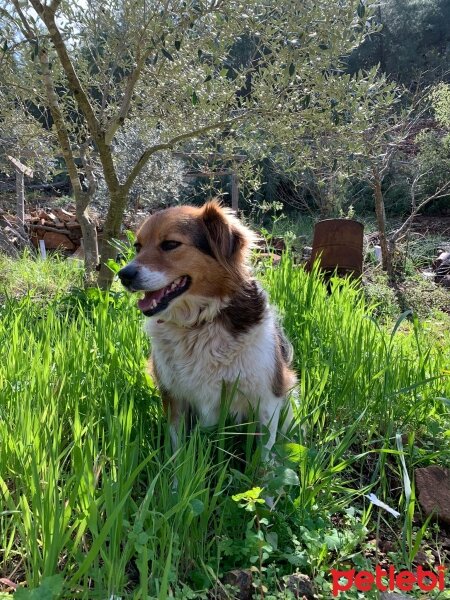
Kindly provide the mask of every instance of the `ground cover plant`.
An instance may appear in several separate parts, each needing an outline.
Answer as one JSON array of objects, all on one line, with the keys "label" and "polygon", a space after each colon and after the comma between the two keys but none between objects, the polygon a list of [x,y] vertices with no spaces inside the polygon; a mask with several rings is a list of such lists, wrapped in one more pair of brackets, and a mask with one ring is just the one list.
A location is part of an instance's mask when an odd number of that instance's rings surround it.
[{"label": "ground cover plant", "polygon": [[[0,578],[6,597],[14,593],[14,598],[144,599],[237,597],[221,582],[224,574],[234,568],[252,568],[255,598],[291,598],[284,585],[286,576],[298,570],[311,576],[319,598],[331,598],[330,569],[373,569],[378,562],[393,564],[397,569],[412,568],[419,552],[426,553],[432,567],[447,561],[439,529],[421,515],[414,490],[414,467],[432,464],[449,465],[450,337],[435,339],[414,315],[405,314],[387,327],[375,320],[375,306],[369,304],[355,283],[333,280],[330,295],[317,272],[308,275],[286,255],[278,269],[260,267],[260,276],[278,309],[294,346],[301,401],[297,424],[289,440],[280,439],[276,446],[277,460],[261,465],[255,424],[238,428],[224,419],[217,429],[191,432],[174,456],[171,451],[157,391],[145,370],[149,347],[134,300],[116,288],[109,293],[68,288],[68,278],[62,277],[58,294],[12,294],[13,279],[6,281],[0,310]],[[397,519],[368,500],[370,492],[401,513]],[[377,598],[377,593],[348,591],[342,598]],[[50,263],[55,282],[63,264]],[[275,509],[271,510],[264,499],[274,497]]]}]

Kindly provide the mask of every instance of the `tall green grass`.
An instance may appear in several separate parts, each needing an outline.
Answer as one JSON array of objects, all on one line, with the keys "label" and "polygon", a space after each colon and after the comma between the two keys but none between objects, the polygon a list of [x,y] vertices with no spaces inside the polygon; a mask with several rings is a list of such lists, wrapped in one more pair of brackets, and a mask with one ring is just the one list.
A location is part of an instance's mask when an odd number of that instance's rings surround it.
[{"label": "tall green grass", "polygon": [[[394,331],[380,330],[354,283],[335,281],[329,295],[317,272],[309,276],[285,258],[279,268],[264,272],[264,282],[280,312],[295,349],[295,360],[300,380],[298,422],[288,443],[277,443],[278,464],[260,465],[255,423],[238,429],[224,420],[217,431],[194,431],[183,438],[179,451],[173,456],[156,388],[145,371],[149,347],[134,300],[121,293],[82,292],[58,295],[45,303],[30,294],[18,300],[4,299],[0,314],[0,574],[19,586],[17,598],[30,598],[26,589],[39,589],[48,598],[136,598],[197,597],[229,568],[256,565],[259,578],[268,586],[299,566],[315,577],[327,598],[327,569],[361,556],[366,529],[378,526],[365,495],[372,490],[403,513],[404,527],[398,527],[399,560],[412,560],[418,541],[411,520],[411,499],[392,489],[392,482],[404,482],[403,458],[410,471],[414,465],[448,461],[449,452],[440,446],[448,433],[449,380],[443,373],[449,366],[450,344],[435,351],[417,320],[400,319]],[[231,497],[260,486],[276,500],[274,512],[263,502],[256,505],[254,518]],[[411,442],[399,450],[396,433],[404,434]],[[337,532],[332,520],[338,513],[346,522]]]}]

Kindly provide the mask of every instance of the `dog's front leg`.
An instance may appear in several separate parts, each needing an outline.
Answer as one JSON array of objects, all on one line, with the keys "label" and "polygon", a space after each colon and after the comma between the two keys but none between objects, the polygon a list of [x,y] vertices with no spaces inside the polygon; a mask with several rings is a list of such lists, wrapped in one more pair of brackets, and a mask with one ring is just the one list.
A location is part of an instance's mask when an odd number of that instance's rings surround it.
[{"label": "dog's front leg", "polygon": [[262,429],[267,428],[269,432],[269,438],[263,446],[263,460],[267,461],[269,459],[272,448],[276,440],[277,433],[281,408],[283,402],[281,398],[271,397],[260,403],[259,418]]},{"label": "dog's front leg", "polygon": [[170,424],[169,425],[169,431],[171,442],[172,453],[175,454],[179,447],[179,428],[180,422],[179,424],[179,419],[175,420],[171,420]]}]

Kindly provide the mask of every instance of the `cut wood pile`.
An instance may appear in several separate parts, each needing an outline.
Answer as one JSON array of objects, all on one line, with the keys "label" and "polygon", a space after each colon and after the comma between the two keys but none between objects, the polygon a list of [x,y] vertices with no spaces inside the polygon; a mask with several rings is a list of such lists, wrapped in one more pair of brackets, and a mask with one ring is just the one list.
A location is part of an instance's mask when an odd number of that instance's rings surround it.
[{"label": "cut wood pile", "polygon": [[74,213],[68,210],[61,208],[55,208],[50,211],[43,210],[33,211],[25,217],[25,224],[28,229],[31,240],[34,246],[39,246],[39,240],[44,240],[46,248],[50,250],[55,249],[74,251],[80,247],[82,235],[81,227]]},{"label": "cut wood pile", "polygon": [[[76,217],[75,212],[69,209],[57,208],[50,209],[37,209],[25,215],[24,226],[31,242],[35,247],[39,247],[39,241],[44,240],[46,249],[51,250],[60,250],[70,252],[74,252],[80,247],[82,235],[81,227]],[[0,217],[10,229],[20,229],[16,215],[4,214]]]}]

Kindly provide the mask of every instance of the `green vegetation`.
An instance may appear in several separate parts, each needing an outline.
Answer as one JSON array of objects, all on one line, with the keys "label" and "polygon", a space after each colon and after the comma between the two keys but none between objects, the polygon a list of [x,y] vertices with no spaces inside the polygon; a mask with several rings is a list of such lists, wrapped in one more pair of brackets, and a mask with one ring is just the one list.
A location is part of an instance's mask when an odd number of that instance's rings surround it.
[{"label": "green vegetation", "polygon": [[[437,463],[449,464],[450,337],[434,338],[415,317],[405,315],[386,329],[373,318],[375,307],[366,303],[356,284],[334,280],[330,296],[317,273],[309,276],[286,256],[279,268],[263,271],[262,278],[281,314],[295,349],[296,367],[300,377],[299,419],[290,439],[277,442],[277,464],[261,465],[254,423],[238,427],[223,420],[218,430],[193,431],[173,457],[157,392],[144,367],[149,348],[133,298],[120,292],[67,291],[66,263],[48,261],[46,267],[61,284],[55,296],[29,293],[18,299],[3,298],[0,309],[0,496],[0,574],[22,584],[14,599],[203,598],[228,569],[252,567],[256,595],[266,598],[288,598],[283,578],[298,569],[311,575],[321,598],[330,598],[330,568],[374,568],[374,540],[391,540],[390,562],[399,568],[410,567],[419,549],[440,547],[432,526],[423,521],[414,495],[404,494],[407,477],[401,464],[404,458],[411,481],[414,467]],[[371,491],[401,513],[398,519],[371,505],[365,496]],[[273,496],[276,510],[271,511],[264,498]]]},{"label": "green vegetation", "polygon": [[31,251],[26,250],[19,260],[0,254],[0,300],[5,293],[11,297],[19,297],[27,294],[33,298],[47,298],[68,290],[72,287],[81,286],[83,279],[83,268],[79,260],[68,260],[54,253],[51,260],[42,260],[34,256]]}]

